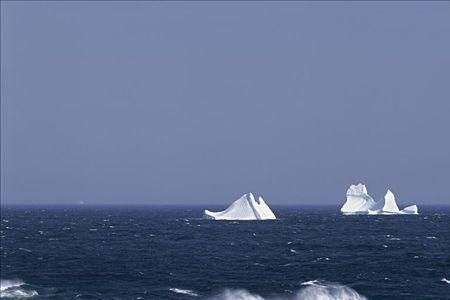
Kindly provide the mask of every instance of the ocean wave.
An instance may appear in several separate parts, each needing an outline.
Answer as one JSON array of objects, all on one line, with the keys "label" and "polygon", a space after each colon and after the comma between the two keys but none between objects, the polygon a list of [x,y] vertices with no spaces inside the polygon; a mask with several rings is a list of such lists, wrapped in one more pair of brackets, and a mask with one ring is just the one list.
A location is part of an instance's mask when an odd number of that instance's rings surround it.
[{"label": "ocean wave", "polygon": [[177,293],[184,294],[195,297],[199,296],[198,294],[191,290],[183,289],[173,288],[169,288],[170,291]]},{"label": "ocean wave", "polygon": [[37,291],[33,290],[27,289],[21,287],[27,284],[21,280],[18,279],[14,280],[1,279],[0,282],[0,298],[29,298],[38,295]]},{"label": "ocean wave", "polygon": [[309,282],[310,284],[306,288],[299,290],[293,299],[298,300],[367,300],[367,298],[359,294],[359,293],[347,286],[335,283],[324,283],[318,280],[314,280]]},{"label": "ocean wave", "polygon": [[266,298],[257,294],[253,294],[247,290],[243,289],[226,289],[219,294],[209,298],[209,300],[367,300],[367,298],[359,294],[359,293],[347,286],[335,283],[328,283],[317,280],[312,280],[301,283],[301,285],[306,286],[295,293],[287,295],[277,295]]},{"label": "ocean wave", "polygon": [[318,280],[313,280],[309,281],[303,282],[300,284],[306,286],[320,284],[320,281]]},{"label": "ocean wave", "polygon": [[3,280],[3,278],[0,282],[0,291],[4,292],[3,291],[10,288],[19,287],[25,284],[22,280]]},{"label": "ocean wave", "polygon": [[244,289],[226,289],[219,294],[209,298],[207,299],[212,300],[265,300],[264,298],[258,295],[254,294],[252,294],[248,291]]},{"label": "ocean wave", "polygon": [[449,284],[450,284],[450,280],[449,280],[446,278],[442,278],[441,281],[442,282]]}]

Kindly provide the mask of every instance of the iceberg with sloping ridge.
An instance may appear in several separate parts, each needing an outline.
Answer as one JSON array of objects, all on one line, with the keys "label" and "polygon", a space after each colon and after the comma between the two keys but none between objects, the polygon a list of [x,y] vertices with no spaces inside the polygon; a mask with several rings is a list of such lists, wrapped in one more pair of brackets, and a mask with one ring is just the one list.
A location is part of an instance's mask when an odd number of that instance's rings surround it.
[{"label": "iceberg with sloping ridge", "polygon": [[213,212],[208,210],[204,210],[203,219],[223,220],[261,220],[276,219],[275,215],[269,207],[261,196],[256,201],[253,193],[248,193],[250,194],[245,194],[231,204],[226,210],[217,212]]},{"label": "iceberg with sloping ridge", "polygon": [[417,205],[411,205],[413,206],[409,206],[405,208],[401,211],[403,215],[404,214],[413,214],[417,215],[418,213],[418,209]]},{"label": "iceberg with sloping ridge", "polygon": [[394,195],[388,188],[387,192],[382,200],[375,202],[372,197],[368,194],[366,186],[362,184],[356,185],[351,185],[347,192],[347,199],[340,211],[345,214],[364,214],[377,215],[381,214],[385,215],[402,214],[418,214],[418,209],[416,205],[409,206],[402,210],[399,209],[395,199]]}]

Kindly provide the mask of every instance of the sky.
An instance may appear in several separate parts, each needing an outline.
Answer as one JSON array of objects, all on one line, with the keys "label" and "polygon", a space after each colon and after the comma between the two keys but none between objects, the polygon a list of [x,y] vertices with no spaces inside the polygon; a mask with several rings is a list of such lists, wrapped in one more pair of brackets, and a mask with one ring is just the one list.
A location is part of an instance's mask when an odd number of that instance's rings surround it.
[{"label": "sky", "polygon": [[450,204],[450,2],[318,2],[62,2],[7,2],[1,1],[1,204],[150,204],[194,204],[227,205],[247,191],[262,195],[270,205],[293,204],[343,204],[348,185],[364,182],[375,199],[380,199],[388,187],[395,193],[399,205]]}]

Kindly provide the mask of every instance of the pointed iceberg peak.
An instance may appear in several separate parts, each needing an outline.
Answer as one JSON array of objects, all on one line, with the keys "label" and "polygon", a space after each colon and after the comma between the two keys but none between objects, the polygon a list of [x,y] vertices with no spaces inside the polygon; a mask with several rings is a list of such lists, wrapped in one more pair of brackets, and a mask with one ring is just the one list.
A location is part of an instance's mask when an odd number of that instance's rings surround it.
[{"label": "pointed iceberg peak", "polygon": [[395,195],[388,189],[383,199],[377,202],[374,201],[367,192],[366,186],[361,183],[357,185],[351,185],[347,192],[347,200],[340,210],[345,214],[367,214],[371,215],[384,214],[418,214],[418,210],[416,205],[410,206],[401,211],[399,209],[395,199]]},{"label": "pointed iceberg peak", "polygon": [[388,189],[384,197],[384,202],[382,207],[382,211],[386,213],[398,213],[399,211],[399,209],[395,200],[395,195]]},{"label": "pointed iceberg peak", "polygon": [[266,203],[262,197],[260,195],[257,201],[255,201],[255,207],[257,210],[262,220],[263,219],[276,219],[276,217],[273,212]]},{"label": "pointed iceberg peak", "polygon": [[388,189],[384,197],[387,200],[391,201],[395,201],[395,196],[390,189]]},{"label": "pointed iceberg peak", "polygon": [[277,219],[271,210],[260,196],[257,202],[252,192],[247,194],[245,194],[231,204],[226,210],[217,212],[212,212],[208,210],[204,210],[203,218],[207,219],[222,220],[256,220]]},{"label": "pointed iceberg peak", "polygon": [[255,201],[255,199],[253,193],[250,193],[246,194],[246,195],[250,201]]}]

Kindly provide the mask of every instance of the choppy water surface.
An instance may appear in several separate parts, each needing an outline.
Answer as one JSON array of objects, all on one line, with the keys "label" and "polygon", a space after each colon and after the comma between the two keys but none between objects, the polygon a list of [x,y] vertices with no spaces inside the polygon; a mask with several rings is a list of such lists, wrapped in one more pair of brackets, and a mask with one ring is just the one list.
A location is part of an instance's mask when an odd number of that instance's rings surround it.
[{"label": "choppy water surface", "polygon": [[58,299],[450,299],[450,207],[424,207],[420,216],[341,216],[336,207],[273,207],[279,221],[221,221],[201,220],[202,207],[95,207],[82,206],[53,208],[33,207],[2,207],[1,224],[1,298]]}]

